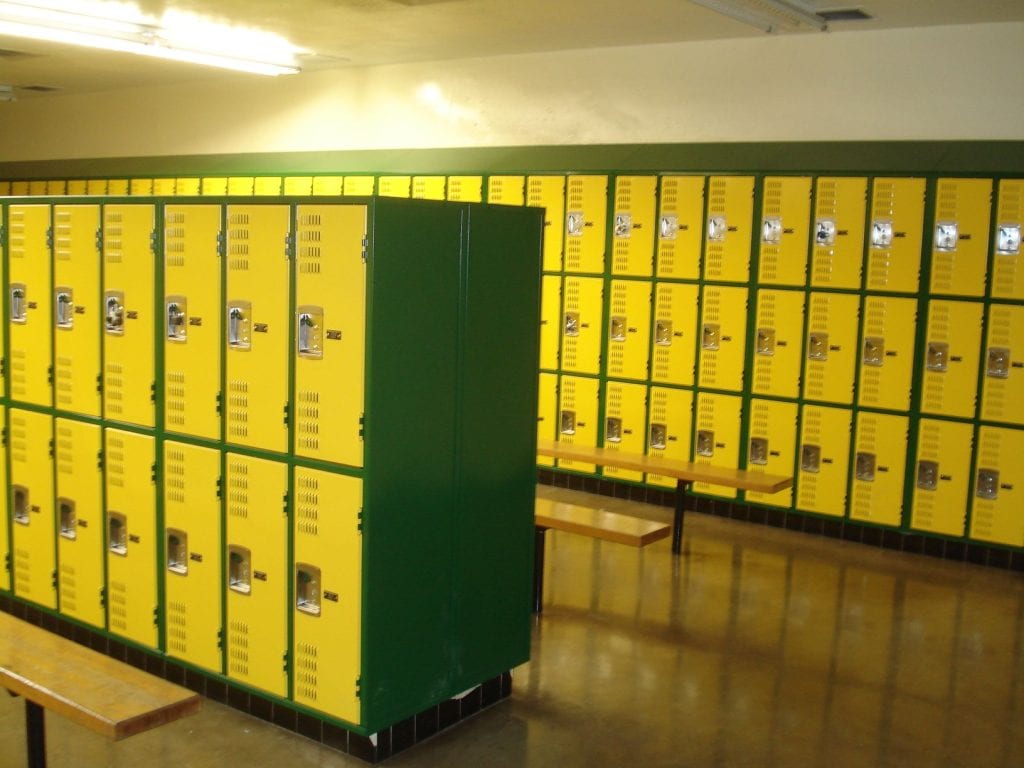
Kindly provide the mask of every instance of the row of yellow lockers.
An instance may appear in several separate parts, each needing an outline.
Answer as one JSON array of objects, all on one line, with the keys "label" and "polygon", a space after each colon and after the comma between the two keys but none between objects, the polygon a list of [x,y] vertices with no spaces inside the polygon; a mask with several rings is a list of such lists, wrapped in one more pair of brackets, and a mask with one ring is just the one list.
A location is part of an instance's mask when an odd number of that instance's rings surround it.
[{"label": "row of yellow lockers", "polygon": [[[359,723],[357,684],[360,672],[362,480],[302,467],[293,467],[294,500],[290,527],[288,511],[289,465],[172,441],[159,442],[151,436],[11,407],[7,437],[10,478],[0,477],[10,507],[0,528],[0,553],[11,553],[9,570],[0,570],[0,589],[151,649],[160,649],[160,621],[165,625],[165,655],[279,696],[288,696],[291,676],[293,700],[353,723]],[[163,526],[158,526],[157,497],[163,497]],[[294,547],[294,564],[288,565],[289,535]],[[295,625],[289,639],[289,612]]]},{"label": "row of yellow lockers", "polygon": [[[706,280],[745,283],[751,280],[751,245],[757,244],[758,262],[756,280],[760,284],[819,287],[912,293],[919,291],[925,228],[927,182],[924,178],[765,176],[761,184],[762,206],[758,232],[754,216],[755,175],[623,175],[612,178],[603,175],[429,176],[363,176],[258,177],[0,182],[0,194],[267,195],[372,195],[475,201],[501,204],[545,206],[547,212],[543,267],[545,271]],[[1024,220],[1024,179],[941,178],[934,187],[929,293],[983,297],[990,277],[993,298],[1024,299],[1024,268],[1020,267],[1021,225]]]},{"label": "row of yellow lockers", "polygon": [[[606,450],[655,455],[725,467],[738,467],[745,453],[744,469],[795,477],[795,488],[773,494],[744,492],[748,502],[861,521],[957,537],[965,536],[966,509],[972,510],[968,533],[971,539],[1019,547],[1024,544],[1024,429],[981,425],[954,420],[922,418],[916,421],[916,449],[908,448],[912,424],[909,416],[753,398],[745,412],[740,396],[611,381],[604,383],[603,411],[599,405],[600,381],[590,378],[541,374],[538,422],[541,436],[587,447],[600,443]],[[605,477],[674,488],[675,479],[604,467]],[[695,482],[695,492],[736,499],[737,490]],[[559,468],[593,474],[595,466],[576,461],[559,461]],[[903,508],[907,482],[913,487],[910,510]],[[541,465],[552,466],[551,459],[539,458]],[[973,478],[974,493],[967,500]]]}]

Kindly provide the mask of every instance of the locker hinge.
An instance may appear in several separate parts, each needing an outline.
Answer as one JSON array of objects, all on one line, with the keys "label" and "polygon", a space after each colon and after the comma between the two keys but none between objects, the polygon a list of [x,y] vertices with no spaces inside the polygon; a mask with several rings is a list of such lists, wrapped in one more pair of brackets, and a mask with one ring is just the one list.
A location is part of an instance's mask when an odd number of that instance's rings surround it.
[{"label": "locker hinge", "polygon": [[1,357],[0,358],[0,378],[4,378],[6,375],[6,359]]},{"label": "locker hinge", "polygon": [[48,444],[49,448],[49,457],[55,457],[55,440],[50,439]]},{"label": "locker hinge", "polygon": [[290,404],[286,403],[283,409],[283,422],[286,427],[290,425]]},{"label": "locker hinge", "polygon": [[0,225],[0,247],[6,246],[6,228]]},{"label": "locker hinge", "polygon": [[51,386],[54,382],[54,368],[52,365],[47,367],[47,372],[48,382]]},{"label": "locker hinge", "polygon": [[52,250],[53,246],[53,228],[48,226],[46,234],[46,240],[47,248]]},{"label": "locker hinge", "polygon": [[223,402],[222,393],[218,392],[215,398],[216,403],[215,408],[217,414],[220,415],[223,413]]},{"label": "locker hinge", "polygon": [[5,553],[4,558],[4,569],[9,572],[11,569],[11,557],[10,553]]},{"label": "locker hinge", "polygon": [[97,453],[97,465],[98,469],[102,471],[105,467],[104,454],[102,450]]},{"label": "locker hinge", "polygon": [[218,499],[223,498],[223,477],[218,477],[216,481],[216,494]]},{"label": "locker hinge", "polygon": [[96,376],[96,391],[101,394],[103,393],[103,378],[102,374]]},{"label": "locker hinge", "polygon": [[359,421],[359,438],[363,439],[365,435],[365,413],[361,415]]},{"label": "locker hinge", "polygon": [[157,230],[152,230],[150,237],[150,244],[151,252],[156,256],[157,250]]},{"label": "locker hinge", "polygon": [[222,628],[217,630],[217,644],[218,648],[224,648],[224,633]]},{"label": "locker hinge", "polygon": [[357,677],[355,681],[355,694],[356,698],[361,698],[362,694],[361,687],[361,677]]},{"label": "locker hinge", "polygon": [[358,510],[357,517],[357,531],[362,532],[363,530],[363,509],[362,507]]},{"label": "locker hinge", "polygon": [[217,250],[218,257],[223,257],[226,253],[226,239],[224,231],[219,231],[216,236]]},{"label": "locker hinge", "polygon": [[155,626],[159,626],[159,606],[153,608],[153,622]]},{"label": "locker hinge", "polygon": [[295,251],[296,237],[294,232],[289,232],[285,237],[285,258],[290,259],[294,258]]},{"label": "locker hinge", "polygon": [[362,239],[361,259],[364,264],[368,261],[368,249],[369,245],[367,236]]},{"label": "locker hinge", "polygon": [[151,402],[156,404],[156,399],[157,395],[156,390],[156,383],[152,382],[150,387],[151,395]]},{"label": "locker hinge", "polygon": [[155,463],[151,465],[151,482],[155,485],[157,482],[157,466]]},{"label": "locker hinge", "polygon": [[289,515],[290,501],[288,493],[285,493],[282,498],[283,508],[283,512],[286,517],[290,516]]},{"label": "locker hinge", "polygon": [[95,235],[95,241],[97,252],[102,253],[103,247],[103,232],[102,228],[97,228]]},{"label": "locker hinge", "polygon": [[283,670],[287,675],[290,671],[290,662],[289,653],[285,652],[282,657],[283,665]]},{"label": "locker hinge", "polygon": [[56,569],[52,573],[52,586],[54,589],[58,589],[58,575]]},{"label": "locker hinge", "polygon": [[100,589],[100,601],[101,605],[106,606],[107,602],[107,592],[105,587]]}]

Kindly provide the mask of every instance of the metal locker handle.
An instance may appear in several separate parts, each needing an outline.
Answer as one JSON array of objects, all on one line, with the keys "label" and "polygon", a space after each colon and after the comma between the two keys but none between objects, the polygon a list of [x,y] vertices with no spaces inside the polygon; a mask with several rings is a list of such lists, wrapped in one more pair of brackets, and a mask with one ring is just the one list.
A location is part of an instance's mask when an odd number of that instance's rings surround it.
[{"label": "metal locker handle", "polygon": [[767,216],[763,219],[762,228],[762,240],[765,245],[778,245],[781,241],[783,230],[782,218],[777,216]]},{"label": "metal locker handle", "polygon": [[228,545],[228,579],[229,589],[236,592],[247,595],[251,593],[251,553],[249,549],[234,545]]},{"label": "metal locker handle", "polygon": [[958,223],[955,221],[941,221],[936,223],[934,239],[934,247],[936,251],[943,252],[955,252],[957,249],[957,243],[959,238],[958,231]]},{"label": "metal locker handle", "polygon": [[927,343],[926,362],[926,368],[931,371],[944,372],[948,371],[949,349],[949,344],[944,342],[929,342]]},{"label": "metal locker handle", "polygon": [[72,540],[77,539],[77,522],[76,505],[74,500],[62,497],[57,499],[59,516],[60,536]]},{"label": "metal locker handle", "polygon": [[714,432],[711,430],[698,430],[697,434],[696,449],[697,455],[708,457],[712,457],[714,453]]},{"label": "metal locker handle", "polygon": [[30,497],[28,488],[21,485],[12,485],[13,518],[15,522],[24,525],[28,525],[30,521]]},{"label": "metal locker handle", "polygon": [[59,287],[56,289],[55,302],[55,323],[58,328],[67,329],[73,328],[74,305],[72,288],[66,287]]},{"label": "metal locker handle", "polygon": [[188,534],[184,531],[170,528],[166,531],[167,536],[166,557],[168,570],[181,575],[187,575],[189,558],[188,549]]},{"label": "metal locker handle", "polygon": [[1014,256],[1019,255],[1021,244],[1021,224],[1000,223],[997,228],[997,235],[996,252],[1000,255],[1010,255]]},{"label": "metal locker handle", "polygon": [[828,332],[813,331],[809,334],[807,358],[811,360],[822,361],[827,361],[828,357]]},{"label": "metal locker handle", "polygon": [[621,316],[612,316],[610,319],[610,326],[609,337],[611,341],[622,342],[626,340],[627,317]]},{"label": "metal locker handle", "polygon": [[676,239],[678,228],[678,216],[674,215],[666,215],[661,217],[660,222],[660,235],[663,240],[672,240]]},{"label": "metal locker handle", "polygon": [[998,497],[999,483],[999,477],[1000,473],[997,469],[985,468],[979,468],[977,473],[976,490],[976,496],[983,499],[994,500]]},{"label": "metal locker handle", "polygon": [[650,430],[649,446],[653,449],[662,450],[666,448],[667,438],[667,424],[651,423]]},{"label": "metal locker handle", "polygon": [[890,219],[877,219],[872,221],[870,241],[872,248],[879,249],[889,248],[893,240],[893,221]]},{"label": "metal locker handle", "polygon": [[702,328],[701,345],[703,349],[710,350],[719,350],[721,336],[719,324],[709,323],[705,323]]},{"label": "metal locker handle", "polygon": [[296,609],[311,616],[321,616],[321,572],[319,568],[308,564],[296,563]]},{"label": "metal locker handle", "polygon": [[671,346],[672,340],[672,320],[657,319],[656,321],[655,340],[656,345],[663,346]]},{"label": "metal locker handle", "polygon": [[815,245],[828,247],[834,245],[837,231],[835,219],[823,218],[817,220],[815,226]]},{"label": "metal locker handle", "polygon": [[173,341],[178,341],[183,342],[187,340],[187,301],[185,297],[176,296],[167,298],[166,307],[167,339]]},{"label": "metal locker handle", "polygon": [[806,472],[817,473],[820,471],[821,457],[821,447],[813,444],[804,444],[801,450],[801,469]]},{"label": "metal locker handle", "polygon": [[564,331],[566,336],[574,337],[579,336],[580,322],[580,315],[576,312],[566,312],[565,315]]},{"label": "metal locker handle", "polygon": [[769,453],[768,444],[768,439],[761,437],[753,437],[750,439],[749,460],[750,463],[756,465],[767,465]]},{"label": "metal locker handle", "polygon": [[775,351],[776,343],[776,332],[774,328],[766,328],[758,328],[756,334],[756,354],[764,356],[773,356]]},{"label": "metal locker handle", "polygon": [[250,349],[251,327],[251,304],[247,302],[233,302],[228,305],[227,342],[230,349],[246,350]]},{"label": "metal locker handle", "polygon": [[576,418],[575,411],[569,410],[562,410],[560,416],[560,434],[571,435],[575,434],[576,426]]},{"label": "metal locker handle", "polygon": [[126,514],[111,511],[108,514],[108,549],[113,553],[122,556],[127,556],[127,544],[128,540]]},{"label": "metal locker handle", "polygon": [[863,352],[863,364],[878,367],[883,366],[885,350],[885,340],[881,337],[865,337]]},{"label": "metal locker handle", "polygon": [[855,478],[860,481],[871,482],[875,481],[876,463],[876,454],[869,452],[857,452],[855,460]]},{"label": "metal locker handle", "polygon": [[990,347],[988,351],[986,373],[990,377],[1004,379],[1009,378],[1011,362],[1011,353],[1010,349],[1001,347]]},{"label": "metal locker handle", "polygon": [[28,320],[26,312],[27,308],[27,290],[25,285],[21,283],[11,284],[11,321],[17,323],[24,323]]},{"label": "metal locker handle", "polygon": [[622,436],[622,422],[621,418],[609,417],[606,420],[605,440],[608,442],[621,442]]},{"label": "metal locker handle", "polygon": [[919,460],[917,470],[917,479],[916,483],[917,487],[923,490],[936,491],[939,474],[939,466],[938,462],[929,460]]},{"label": "metal locker handle", "polygon": [[115,335],[123,335],[125,314],[124,303],[124,296],[123,292],[117,291],[107,291],[105,299],[105,326],[107,333]]},{"label": "metal locker handle", "polygon": [[323,353],[323,310],[319,307],[300,307],[297,312],[297,353],[300,357],[316,359],[322,359]]}]

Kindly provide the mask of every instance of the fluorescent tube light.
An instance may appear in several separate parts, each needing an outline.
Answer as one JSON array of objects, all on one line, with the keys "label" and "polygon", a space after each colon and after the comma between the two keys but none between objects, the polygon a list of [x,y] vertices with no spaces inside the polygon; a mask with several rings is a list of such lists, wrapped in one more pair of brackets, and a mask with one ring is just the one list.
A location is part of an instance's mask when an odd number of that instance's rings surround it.
[{"label": "fluorescent tube light", "polygon": [[822,31],[827,31],[827,21],[804,4],[791,0],[689,0],[693,3],[769,33],[784,29],[796,29],[803,25]]}]

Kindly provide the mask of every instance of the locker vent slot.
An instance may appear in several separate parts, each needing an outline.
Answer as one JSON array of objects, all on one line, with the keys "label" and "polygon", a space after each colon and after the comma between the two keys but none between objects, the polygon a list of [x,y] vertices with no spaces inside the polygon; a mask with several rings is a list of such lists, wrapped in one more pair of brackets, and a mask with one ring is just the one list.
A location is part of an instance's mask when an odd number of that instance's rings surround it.
[{"label": "locker vent slot", "polygon": [[318,647],[310,643],[298,642],[295,647],[296,651],[296,672],[295,681],[297,697],[301,696],[305,700],[314,702],[318,700]]},{"label": "locker vent slot", "polygon": [[115,335],[123,335],[124,331],[125,310],[124,305],[124,293],[121,291],[107,291],[105,295],[105,329],[108,334]]},{"label": "locker vent slot", "polygon": [[323,353],[323,307],[309,306],[302,306],[297,309],[297,325],[296,330],[297,354],[301,357],[309,359],[322,359]]},{"label": "locker vent slot", "polygon": [[187,575],[189,558],[188,543],[188,533],[180,530],[168,528],[167,533],[166,557],[168,570],[176,574]]},{"label": "locker vent slot", "polygon": [[764,356],[773,356],[775,352],[776,342],[776,332],[774,328],[758,328],[756,335],[756,354]]},{"label": "locker vent slot", "polygon": [[74,312],[73,291],[71,287],[57,287],[55,294],[55,321],[57,328],[64,329],[72,329]]},{"label": "locker vent slot", "polygon": [[959,236],[958,229],[958,223],[954,221],[938,221],[936,225],[934,239],[934,247],[936,251],[943,252],[955,252],[957,248],[957,244]]},{"label": "locker vent slot", "polygon": [[247,595],[251,593],[251,553],[249,549],[234,545],[228,545],[228,572],[229,588],[235,592]]},{"label": "locker vent slot", "polygon": [[610,442],[619,443],[622,439],[622,422],[621,418],[609,417],[606,420],[605,441]]},{"label": "locker vent slot", "polygon": [[575,337],[579,336],[580,326],[580,316],[578,312],[565,312],[565,336],[571,337]]},{"label": "locker vent slot", "polygon": [[818,246],[829,247],[834,246],[835,242],[837,229],[835,219],[831,218],[818,218],[815,224],[815,244]]},{"label": "locker vent slot", "polygon": [[110,627],[125,633],[128,629],[128,612],[127,607],[128,601],[126,584],[120,581],[111,581],[108,590]]},{"label": "locker vent slot", "polygon": [[828,333],[818,331],[814,331],[809,334],[808,347],[808,359],[819,361],[827,361],[828,357]]},{"label": "locker vent slot", "polygon": [[876,454],[868,452],[857,452],[855,462],[855,476],[857,480],[868,482],[872,482],[875,480],[876,464]]},{"label": "locker vent slot", "polygon": [[655,343],[660,346],[671,346],[672,340],[672,320],[656,319],[655,336]]},{"label": "locker vent slot", "polygon": [[622,342],[626,341],[626,336],[627,318],[622,316],[612,316],[610,320],[610,326],[609,337],[611,341]]},{"label": "locker vent slot", "polygon": [[863,352],[863,364],[866,365],[878,367],[883,365],[885,352],[885,340],[881,337],[865,337]]},{"label": "locker vent slot", "polygon": [[76,506],[74,500],[66,498],[58,498],[57,503],[59,514],[60,535],[66,539],[75,540],[77,537],[77,521]]},{"label": "locker vent slot", "polygon": [[697,455],[711,458],[714,454],[715,441],[714,443],[714,432],[711,430],[697,430],[696,451]]},{"label": "locker vent slot", "polygon": [[762,242],[767,245],[778,245],[781,241],[783,229],[782,218],[778,216],[767,216],[763,218],[762,229]]},{"label": "locker vent slot", "polygon": [[891,247],[893,239],[893,220],[885,218],[873,220],[871,226],[871,247],[875,249],[886,249]]},{"label": "locker vent slot", "polygon": [[917,470],[917,479],[916,483],[918,488],[924,490],[933,491],[937,490],[939,474],[939,466],[938,462],[929,460],[919,460]]},{"label": "locker vent slot", "polygon": [[11,321],[15,323],[24,324],[27,320],[27,289],[24,283],[12,283],[10,288],[11,302],[10,308],[11,316]]},{"label": "locker vent slot", "polygon": [[574,410],[562,410],[560,417],[560,430],[561,434],[570,435],[574,435],[576,431],[576,415]]},{"label": "locker vent slot", "polygon": [[249,658],[248,654],[249,640],[249,628],[246,622],[232,620],[229,625],[229,673],[248,678],[249,672]]},{"label": "locker vent slot", "polygon": [[110,552],[122,556],[127,556],[127,548],[128,538],[126,514],[110,511],[108,514],[108,548]]},{"label": "locker vent slot", "polygon": [[183,296],[172,296],[167,298],[166,307],[166,331],[168,341],[185,342],[187,338],[188,315],[187,310],[187,298]]},{"label": "locker vent slot", "polygon": [[675,240],[679,227],[677,215],[664,215],[660,218],[659,235],[664,240]]},{"label": "locker vent slot", "polygon": [[701,344],[703,349],[710,350],[717,350],[720,348],[721,334],[721,329],[719,324],[713,323],[704,323],[702,330],[702,337]]},{"label": "locker vent slot", "polygon": [[933,342],[929,341],[927,345],[926,362],[927,369],[931,371],[944,372],[948,371],[949,351],[949,344],[944,342]]},{"label": "locker vent slot", "polygon": [[989,468],[979,468],[977,473],[976,490],[976,496],[983,499],[994,500],[998,497],[999,483],[1000,474],[998,470]]},{"label": "locker vent slot", "polygon": [[167,624],[167,640],[168,650],[185,655],[188,651],[188,620],[187,605],[179,601],[168,601],[166,610]]},{"label": "locker vent slot", "polygon": [[1009,255],[1014,256],[1019,255],[1021,246],[1021,224],[1000,223],[997,227],[996,248],[997,255]]},{"label": "locker vent slot", "polygon": [[13,518],[16,523],[28,525],[30,521],[30,502],[29,489],[21,485],[12,485],[12,492]]},{"label": "locker vent slot", "polygon": [[667,424],[653,423],[650,426],[650,448],[658,450],[665,450],[667,442]]},{"label": "locker vent slot", "polygon": [[1009,378],[1011,362],[1011,353],[1010,349],[1001,347],[990,347],[988,351],[986,372],[989,377],[1004,379]]},{"label": "locker vent slot", "polygon": [[820,471],[821,459],[821,449],[820,445],[806,444],[802,446],[801,455],[801,469],[806,472],[817,473]]},{"label": "locker vent slot", "polygon": [[296,606],[299,611],[312,616],[321,616],[321,572],[319,568],[308,564],[296,563]]},{"label": "locker vent slot", "polygon": [[749,463],[756,465],[767,465],[769,455],[768,438],[754,437],[750,439],[749,458]]}]

